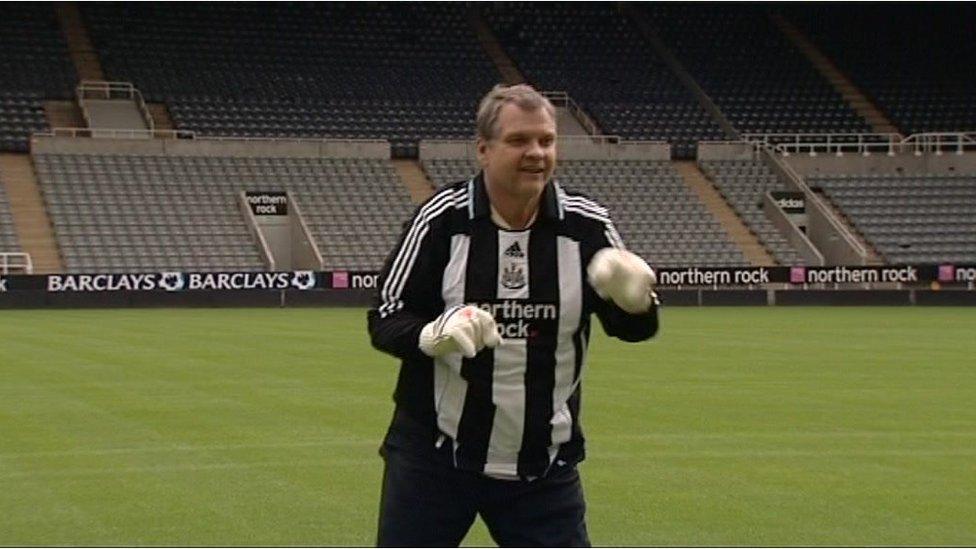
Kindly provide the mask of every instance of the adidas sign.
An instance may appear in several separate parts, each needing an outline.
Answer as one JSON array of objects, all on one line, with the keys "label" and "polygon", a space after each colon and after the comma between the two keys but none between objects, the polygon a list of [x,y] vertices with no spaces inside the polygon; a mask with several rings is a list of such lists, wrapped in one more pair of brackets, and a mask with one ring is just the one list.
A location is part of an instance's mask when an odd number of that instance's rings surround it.
[{"label": "adidas sign", "polygon": [[510,246],[505,250],[504,255],[508,257],[519,258],[524,258],[525,255],[517,241]]}]

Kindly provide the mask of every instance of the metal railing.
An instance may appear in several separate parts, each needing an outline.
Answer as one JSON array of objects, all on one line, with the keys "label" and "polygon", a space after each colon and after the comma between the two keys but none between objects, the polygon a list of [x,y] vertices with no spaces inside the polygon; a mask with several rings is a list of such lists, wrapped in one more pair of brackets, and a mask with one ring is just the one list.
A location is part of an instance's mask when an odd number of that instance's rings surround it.
[{"label": "metal railing", "polygon": [[904,146],[911,146],[913,154],[920,155],[926,153],[942,154],[946,152],[952,152],[959,154],[968,151],[976,151],[976,132],[932,132],[912,134],[904,139]]},{"label": "metal railing", "polygon": [[33,274],[33,265],[31,257],[29,253],[21,253],[0,253],[0,274],[10,274],[14,273]]},{"label": "metal railing", "polygon": [[134,99],[141,95],[131,82],[82,80],[76,88],[77,97],[80,99]]},{"label": "metal railing", "polygon": [[767,147],[784,156],[806,153],[812,156],[823,153],[841,156],[847,153],[858,154],[868,156],[875,153],[893,156],[897,154],[908,154],[921,155],[927,153],[941,154],[949,152],[959,154],[968,151],[976,151],[976,132],[930,132],[914,134],[904,138],[898,133],[801,133],[797,134],[781,133],[752,133],[743,135],[744,140]]},{"label": "metal railing", "polygon": [[84,104],[84,99],[126,99],[135,100],[149,131],[155,130],[155,126],[153,118],[141,93],[129,82],[96,81],[88,80],[83,80],[76,88],[77,99],[87,125],[91,127],[91,121],[87,110]]},{"label": "metal railing", "polygon": [[599,135],[601,131],[598,126],[586,112],[569,96],[568,92],[562,91],[546,91],[541,94],[546,97],[556,106],[564,106],[573,115],[583,128],[589,135]]}]

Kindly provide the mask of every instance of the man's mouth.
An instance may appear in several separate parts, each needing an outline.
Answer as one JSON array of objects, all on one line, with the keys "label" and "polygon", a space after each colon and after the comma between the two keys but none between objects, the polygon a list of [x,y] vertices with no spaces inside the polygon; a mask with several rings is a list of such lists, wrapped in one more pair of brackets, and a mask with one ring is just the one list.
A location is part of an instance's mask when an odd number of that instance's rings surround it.
[{"label": "man's mouth", "polygon": [[544,173],[544,168],[542,167],[527,167],[525,168],[521,168],[520,172],[521,171],[528,173],[535,174],[540,174]]}]

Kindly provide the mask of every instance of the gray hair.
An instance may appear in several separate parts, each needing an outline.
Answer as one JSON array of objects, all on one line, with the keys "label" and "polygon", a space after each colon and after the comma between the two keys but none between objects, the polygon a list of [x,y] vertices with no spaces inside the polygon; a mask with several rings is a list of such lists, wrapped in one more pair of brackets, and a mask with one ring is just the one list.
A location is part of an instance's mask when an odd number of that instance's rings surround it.
[{"label": "gray hair", "polygon": [[487,94],[481,100],[478,108],[476,121],[477,137],[487,140],[496,137],[498,120],[501,109],[505,104],[513,103],[522,109],[528,111],[535,111],[541,108],[545,110],[555,122],[556,116],[554,106],[550,101],[531,86],[527,84],[506,85],[498,84]]}]

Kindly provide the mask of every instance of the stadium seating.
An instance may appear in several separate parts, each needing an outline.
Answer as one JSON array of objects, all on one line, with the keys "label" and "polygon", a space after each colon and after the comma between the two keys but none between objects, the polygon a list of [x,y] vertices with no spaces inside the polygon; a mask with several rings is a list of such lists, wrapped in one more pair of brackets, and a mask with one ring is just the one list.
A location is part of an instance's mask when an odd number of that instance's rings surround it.
[{"label": "stadium seating", "polygon": [[940,175],[918,173],[898,175],[841,175],[825,177],[808,177],[809,185],[822,187],[827,195],[851,221],[856,229],[882,254],[887,263],[928,263],[941,262],[976,263],[976,174],[962,174]]},{"label": "stadium seating", "polygon": [[329,268],[377,269],[393,245],[412,207],[388,161],[311,158],[260,158],[181,156],[72,155],[37,154],[34,158],[41,186],[68,271],[110,271],[181,269],[210,271],[265,269],[257,244],[250,235],[236,197],[240,191],[293,190]]},{"label": "stadium seating", "polygon": [[854,4],[839,10],[827,5],[793,6],[787,13],[887,115],[905,135],[921,132],[948,131],[973,131],[976,126],[976,75],[972,69],[976,60],[976,44],[973,39],[973,23],[976,18],[976,9],[968,3],[928,5],[906,3],[902,4]]},{"label": "stadium seating", "polygon": [[869,132],[871,127],[853,111],[812,65],[769,20],[764,6],[734,5],[711,5],[707,6],[654,3],[641,5],[678,59],[739,131],[744,133]]},{"label": "stadium seating", "polygon": [[803,259],[766,216],[762,209],[763,197],[767,191],[787,190],[777,176],[763,162],[748,160],[711,160],[699,162],[700,167],[726,200],[757,236],[778,263],[785,265],[796,265],[804,263]]},{"label": "stadium seating", "polygon": [[0,183],[0,252],[8,253],[21,251],[19,243],[17,238],[10,206],[5,193],[3,185]]},{"label": "stadium seating", "polygon": [[54,11],[54,3],[17,3],[5,4],[0,22],[0,151],[23,152],[27,150],[30,133],[47,128],[42,103],[44,99],[66,98],[71,97],[77,77],[68,55]]},{"label": "stadium seating", "polygon": [[305,175],[284,180],[286,186],[296,193],[301,208],[311,231],[315,237],[327,269],[379,270],[387,256],[393,249],[415,207],[390,162],[377,159],[320,159],[307,164]]},{"label": "stadium seating", "polygon": [[[748,262],[720,225],[707,211],[696,196],[684,184],[670,162],[652,161],[626,161],[564,160],[559,163],[556,177],[567,189],[582,192],[602,203],[611,211],[618,231],[629,248],[646,259],[655,267],[673,267],[693,265],[722,266],[746,266]],[[469,177],[478,170],[474,162],[462,159],[424,160],[424,169],[438,186]]]},{"label": "stadium seating", "polygon": [[611,3],[519,3],[481,4],[499,40],[527,78],[540,89],[566,91],[597,121],[604,133],[640,140],[666,140],[672,143],[675,157],[693,158],[697,140],[724,138],[721,130],[687,89],[656,55],[631,22]]},{"label": "stadium seating", "polygon": [[465,18],[463,4],[244,3],[208,4],[124,4],[96,3],[83,6],[89,28],[110,78],[132,81],[149,100],[167,102],[177,128],[195,130],[205,135],[326,137],[341,138],[387,138],[394,144],[394,156],[415,156],[418,139],[469,138],[477,99],[499,79]]}]

